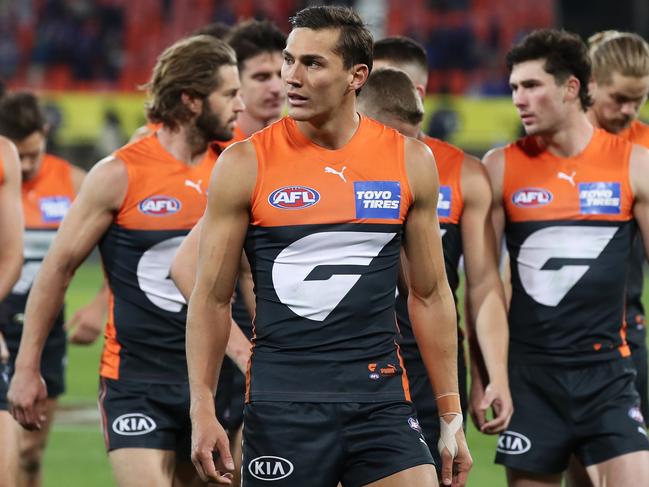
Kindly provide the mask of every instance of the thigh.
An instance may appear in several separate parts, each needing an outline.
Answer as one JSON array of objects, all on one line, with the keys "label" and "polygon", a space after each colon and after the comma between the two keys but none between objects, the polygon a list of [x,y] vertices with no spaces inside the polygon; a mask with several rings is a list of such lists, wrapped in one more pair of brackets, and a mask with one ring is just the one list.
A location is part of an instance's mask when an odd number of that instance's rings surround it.
[{"label": "thigh", "polygon": [[36,459],[41,456],[47,442],[47,438],[52,425],[58,402],[56,399],[47,399],[45,411],[46,418],[42,425],[40,430],[30,431],[23,428],[19,428],[19,438],[20,452],[22,456],[36,457]]},{"label": "thigh", "polygon": [[5,410],[0,411],[0,486],[14,486],[16,481],[18,472],[17,468],[18,464],[17,449],[16,447],[19,427],[10,414]]},{"label": "thigh", "polygon": [[569,397],[565,387],[566,375],[559,367],[513,366],[510,369],[510,386],[514,407],[514,412],[507,431],[500,434],[496,451],[496,462],[514,470],[532,474],[550,475],[559,474],[565,470],[576,441],[572,432],[571,420],[565,406]]},{"label": "thigh", "polygon": [[635,375],[630,359],[625,359],[590,367],[587,375],[582,378],[580,388],[584,391],[573,405],[578,423],[579,442],[575,454],[585,467],[605,462],[621,455],[637,451],[649,450],[649,444],[643,418],[640,409],[640,400],[634,385]]},{"label": "thigh", "polygon": [[260,402],[247,403],[244,412],[242,484],[247,487],[266,487],[272,482],[273,487],[293,487],[298,486],[321,487],[336,487],[342,470],[343,448],[338,424],[339,416],[337,404],[313,403]]},{"label": "thigh", "polygon": [[635,381],[635,387],[640,397],[642,414],[645,420],[645,425],[649,419],[649,388],[648,369],[647,354],[647,345],[642,345],[644,346],[634,348],[632,351],[632,359],[637,375]]},{"label": "thigh", "polygon": [[176,452],[184,459],[189,460],[191,429],[189,417],[189,393],[187,384],[178,385],[152,384],[114,380],[102,378],[100,384],[99,404],[106,447],[109,452],[121,449],[144,449],[165,450]]},{"label": "thigh", "polygon": [[426,465],[435,466],[432,457],[424,439],[412,403],[402,402],[370,404],[362,403],[341,404],[343,436],[345,455],[342,483],[344,487],[358,487],[370,484],[417,466]]},{"label": "thigh", "polygon": [[171,451],[158,450],[152,449],[124,448],[109,452],[109,459],[118,487],[139,487],[143,486],[172,487],[175,467],[175,454]]},{"label": "thigh", "polygon": [[649,452],[645,451],[640,451],[622,455],[608,461],[586,467],[594,487],[619,486],[634,486],[649,485]]},{"label": "thigh", "polygon": [[412,373],[408,371],[411,399],[417,414],[417,419],[422,431],[423,436],[428,446],[436,466],[441,466],[441,460],[437,446],[440,434],[440,426],[437,406],[431,384],[424,370],[419,373]]},{"label": "thigh", "polygon": [[506,473],[508,487],[561,487],[562,475],[560,474],[541,474],[523,471],[507,468]]},{"label": "thigh", "polygon": [[399,472],[366,485],[369,487],[438,487],[438,481],[435,469],[432,465],[420,465]]}]

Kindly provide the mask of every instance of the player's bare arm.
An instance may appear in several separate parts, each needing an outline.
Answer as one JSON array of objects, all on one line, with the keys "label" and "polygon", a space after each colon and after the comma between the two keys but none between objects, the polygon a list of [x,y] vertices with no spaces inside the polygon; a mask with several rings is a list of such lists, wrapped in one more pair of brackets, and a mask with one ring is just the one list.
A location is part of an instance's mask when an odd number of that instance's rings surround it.
[{"label": "player's bare arm", "polygon": [[641,146],[634,144],[629,164],[629,174],[631,186],[635,195],[635,200],[633,212],[641,234],[645,247],[645,254],[649,257],[649,150]]},{"label": "player's bare arm", "polygon": [[[506,429],[513,411],[512,401],[509,389],[507,366],[509,335],[503,291],[497,266],[497,253],[494,234],[491,222],[492,192],[486,170],[478,160],[466,155],[463,164],[461,182],[465,205],[461,221],[461,227],[466,277],[466,283],[471,319],[466,321],[476,328],[470,330],[471,340],[477,339],[487,371],[489,379],[484,395],[475,412],[481,432],[493,434]],[[493,408],[494,418],[487,422],[486,412],[489,407]]]},{"label": "player's bare arm", "polygon": [[127,187],[127,172],[122,162],[112,157],[99,163],[90,171],[77,197],[63,221],[30,292],[25,313],[24,329],[16,362],[16,369],[8,395],[11,412],[19,423],[29,429],[39,429],[41,419],[38,409],[47,395],[40,377],[40,365],[41,353],[55,317],[61,308],[66,290],[76,270],[98,242],[113,221],[114,213],[122,203]]},{"label": "player's bare arm", "polygon": [[20,275],[23,261],[23,218],[21,202],[21,173],[18,153],[14,145],[6,138],[0,136],[0,161],[3,165],[4,173],[4,179],[0,187],[0,270],[0,299],[4,298],[11,290]]},{"label": "player's bare arm", "polygon": [[189,302],[186,345],[191,399],[192,439],[192,459],[203,479],[223,484],[231,484],[231,475],[216,469],[211,452],[218,449],[224,468],[231,471],[234,467],[228,444],[227,435],[216,419],[213,398],[219,373],[229,334],[231,318],[231,299],[240,263],[240,258],[249,221],[249,206],[256,178],[257,164],[254,149],[251,142],[243,142],[228,148],[221,156],[210,181],[208,203],[201,227],[196,280]]},{"label": "player's bare arm", "polygon": [[[441,424],[440,454],[443,460],[441,475],[442,485],[464,486],[472,462],[464,437],[457,379],[457,327],[455,305],[446,276],[439,226],[436,216],[436,210],[439,185],[435,162],[429,149],[423,144],[413,139],[408,139],[405,145],[406,163],[409,182],[414,200],[406,220],[404,242],[409,288],[408,309],[417,343],[436,395]],[[455,464],[457,475],[453,475],[453,464]]]},{"label": "player's bare arm", "polygon": [[[201,231],[201,221],[190,230],[190,232],[180,245],[172,263],[170,274],[173,281],[185,299],[189,300],[196,281],[196,273],[198,257],[199,240]],[[251,344],[239,326],[231,318],[231,328],[227,346],[225,351],[226,355],[232,359],[241,371],[245,373],[250,356]]]}]

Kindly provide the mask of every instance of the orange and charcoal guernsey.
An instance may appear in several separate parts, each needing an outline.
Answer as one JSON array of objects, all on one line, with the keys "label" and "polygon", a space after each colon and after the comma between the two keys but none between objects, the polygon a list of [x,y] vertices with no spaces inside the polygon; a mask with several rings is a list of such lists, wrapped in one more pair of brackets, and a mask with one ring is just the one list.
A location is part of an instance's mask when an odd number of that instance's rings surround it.
[{"label": "orange and charcoal guernsey", "polygon": [[192,166],[176,159],[161,146],[154,134],[130,144],[115,152],[115,157],[124,162],[128,176],[128,188],[124,200],[109,229],[103,237],[99,246],[103,264],[111,292],[109,314],[100,369],[101,376],[112,379],[131,379],[156,383],[181,383],[187,380],[185,345],[186,303],[169,277],[169,271],[173,257],[182,240],[203,214],[206,204],[206,189],[217,154],[211,148],[199,164]]},{"label": "orange and charcoal guernsey", "polygon": [[254,327],[254,348],[248,378],[247,401],[370,402],[409,399],[408,384],[395,340],[396,331],[394,306],[403,226],[412,201],[404,163],[404,137],[394,130],[362,116],[357,131],[345,146],[337,150],[328,150],[315,144],[301,133],[294,120],[286,117],[250,137],[258,159],[258,175],[251,203],[250,224],[245,245],[255,284],[257,306]]},{"label": "orange and charcoal guernsey", "polygon": [[596,128],[590,142],[579,155],[567,158],[558,157],[539,147],[534,137],[526,137],[505,148],[505,168],[503,184],[503,202],[506,215],[506,239],[511,258],[512,298],[509,314],[511,344],[510,359],[516,363],[548,363],[583,364],[630,355],[625,336],[625,286],[635,225],[632,213],[634,198],[629,179],[629,162],[632,145],[621,138]]},{"label": "orange and charcoal guernsey", "polygon": [[[645,327],[645,310],[642,301],[643,286],[644,282],[643,275],[643,267],[645,259],[645,252],[642,237],[638,234],[634,242],[631,263],[629,267],[629,274],[627,284],[627,306],[626,311],[627,333],[627,339],[632,346],[640,348],[646,347],[645,340],[646,336]],[[618,134],[630,142],[649,148],[649,126],[641,122],[636,120],[631,125],[628,129]]]},{"label": "orange and charcoal guernsey", "polygon": [[[463,248],[460,223],[464,205],[461,188],[461,176],[464,153],[461,149],[435,138],[425,136],[422,141],[431,149],[435,158],[439,180],[439,192],[437,208],[437,214],[440,226],[447,279],[457,305],[457,290],[459,286],[459,278],[458,267]],[[399,329],[401,333],[399,342],[405,362],[410,372],[425,373],[425,367],[421,359],[421,355],[417,346],[408,313],[407,300],[400,293],[396,299],[396,307]],[[458,325],[458,337],[461,341],[463,337],[461,330]]]},{"label": "orange and charcoal guernsey", "polygon": [[72,169],[70,163],[53,155],[45,154],[42,159],[40,169],[35,177],[22,183],[22,205],[25,225],[24,242],[24,263],[20,278],[13,288],[11,295],[6,298],[12,309],[24,310],[28,294],[30,290],[35,277],[63,219],[75,197],[75,193],[72,177]]}]

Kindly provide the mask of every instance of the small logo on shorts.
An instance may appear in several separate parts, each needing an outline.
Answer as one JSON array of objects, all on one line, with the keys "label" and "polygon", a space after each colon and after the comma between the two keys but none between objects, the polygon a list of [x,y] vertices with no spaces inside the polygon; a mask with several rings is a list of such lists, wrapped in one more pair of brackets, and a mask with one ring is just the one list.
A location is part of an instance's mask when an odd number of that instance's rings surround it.
[{"label": "small logo on shorts", "polygon": [[531,442],[525,435],[511,431],[506,431],[500,434],[498,441],[497,451],[504,454],[517,455],[525,453],[531,449]]},{"label": "small logo on shorts", "polygon": [[140,413],[129,413],[120,416],[114,420],[112,427],[114,432],[120,435],[128,436],[143,435],[151,432],[156,429],[156,424],[154,420],[148,416]]},{"label": "small logo on shorts", "polygon": [[629,417],[634,420],[640,423],[644,424],[644,418],[640,409],[638,406],[633,406],[635,407],[630,408],[628,412]]},{"label": "small logo on shorts", "polygon": [[273,456],[262,456],[251,460],[248,466],[249,473],[254,477],[260,480],[267,481],[273,481],[283,479],[291,475],[294,469],[293,463],[281,457]]},{"label": "small logo on shorts", "polygon": [[411,429],[412,429],[418,432],[418,433],[422,433],[422,430],[420,425],[417,419],[412,417],[408,417],[408,423]]}]

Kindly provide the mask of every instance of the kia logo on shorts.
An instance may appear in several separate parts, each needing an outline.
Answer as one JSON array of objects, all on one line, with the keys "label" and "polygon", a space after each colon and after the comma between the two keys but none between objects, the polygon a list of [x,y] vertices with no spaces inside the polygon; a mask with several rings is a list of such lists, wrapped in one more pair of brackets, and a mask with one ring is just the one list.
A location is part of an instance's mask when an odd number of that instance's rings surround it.
[{"label": "kia logo on shorts", "polygon": [[531,208],[543,206],[548,204],[552,201],[553,197],[551,192],[541,188],[524,188],[515,192],[512,197],[512,201],[516,206],[524,208]]},{"label": "kia logo on shorts", "polygon": [[513,455],[517,455],[525,453],[531,449],[531,442],[525,435],[511,431],[504,431],[499,437],[498,442],[497,451],[501,453]]},{"label": "kia logo on shorts", "polygon": [[156,195],[141,201],[138,206],[139,210],[145,215],[158,216],[167,216],[178,212],[181,208],[181,204],[179,200],[168,196]]},{"label": "kia logo on shorts", "polygon": [[120,416],[114,420],[112,427],[114,432],[120,435],[128,436],[143,435],[148,433],[156,429],[156,424],[154,420],[148,416],[141,413],[129,413]]},{"label": "kia logo on shorts", "polygon": [[291,462],[281,457],[273,456],[262,456],[251,460],[248,466],[248,470],[252,476],[260,480],[267,481],[273,481],[283,479],[289,476],[293,472],[294,468]]},{"label": "kia logo on shorts", "polygon": [[273,191],[269,196],[268,200],[271,205],[279,209],[294,210],[307,208],[314,205],[319,201],[320,197],[319,193],[315,190],[311,188],[302,186],[288,186]]}]

